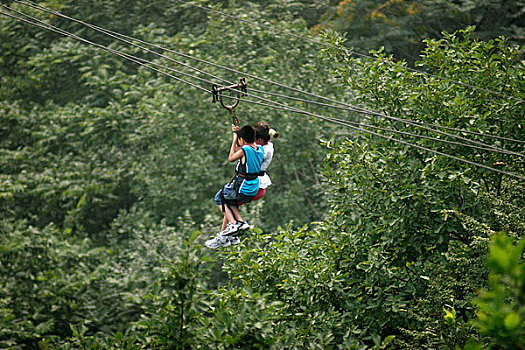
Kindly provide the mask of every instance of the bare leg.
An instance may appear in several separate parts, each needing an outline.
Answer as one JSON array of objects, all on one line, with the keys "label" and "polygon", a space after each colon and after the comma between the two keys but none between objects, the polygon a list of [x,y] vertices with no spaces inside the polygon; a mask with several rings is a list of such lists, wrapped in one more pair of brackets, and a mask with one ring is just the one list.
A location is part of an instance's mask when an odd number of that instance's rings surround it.
[{"label": "bare leg", "polygon": [[233,217],[237,219],[239,220],[237,221],[244,221],[239,211],[238,207],[231,206],[231,210],[233,213]]},{"label": "bare leg", "polygon": [[226,217],[227,216],[224,216],[222,226],[221,231],[225,230],[227,225],[228,221]]},{"label": "bare leg", "polygon": [[[224,210],[223,215],[224,215],[223,224],[223,228],[225,228],[224,222],[234,223],[236,222],[232,213],[228,206],[224,206]],[[217,206],[222,213],[222,205]]]}]

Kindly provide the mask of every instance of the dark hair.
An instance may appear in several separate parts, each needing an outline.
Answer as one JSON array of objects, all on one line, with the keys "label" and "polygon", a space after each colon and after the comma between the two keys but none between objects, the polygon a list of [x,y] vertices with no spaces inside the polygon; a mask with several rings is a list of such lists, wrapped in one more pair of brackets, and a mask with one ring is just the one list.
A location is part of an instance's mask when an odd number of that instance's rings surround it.
[{"label": "dark hair", "polygon": [[238,137],[243,139],[246,143],[251,143],[255,142],[255,129],[250,125],[246,125],[242,127],[241,127],[237,132]]},{"label": "dark hair", "polygon": [[266,142],[270,140],[270,138],[274,138],[275,139],[279,137],[280,136],[278,132],[270,127],[270,125],[266,122],[262,121],[257,123],[253,126],[256,128],[257,133],[259,133],[259,130],[263,130],[264,129],[268,135],[268,139],[258,136],[255,137],[257,138],[261,138]]},{"label": "dark hair", "polygon": [[261,139],[265,142],[267,142],[269,141],[271,137],[270,136],[269,131],[266,127],[262,126],[260,126],[255,129],[256,133],[256,139]]},{"label": "dark hair", "polygon": [[263,127],[267,129],[268,131],[270,128],[270,127],[268,123],[263,121],[259,122],[258,122],[253,126],[256,128]]}]

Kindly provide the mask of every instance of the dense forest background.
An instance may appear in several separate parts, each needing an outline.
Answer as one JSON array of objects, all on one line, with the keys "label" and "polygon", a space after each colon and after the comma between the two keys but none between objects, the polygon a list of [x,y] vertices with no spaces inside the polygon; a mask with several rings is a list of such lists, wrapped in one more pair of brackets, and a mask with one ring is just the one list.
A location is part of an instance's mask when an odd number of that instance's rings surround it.
[{"label": "dense forest background", "polygon": [[[159,56],[33,6],[29,1],[0,1],[0,345],[1,349],[525,349],[525,188],[524,184],[525,102],[525,5],[523,1],[366,0],[310,1],[53,0],[36,3],[69,16],[156,45]],[[243,208],[243,215],[256,227],[242,237],[242,244],[213,252],[202,243],[217,232],[223,219],[212,200],[215,193],[230,177],[234,167],[226,161],[230,142],[230,116],[206,92],[91,45],[14,19],[23,16],[18,11],[92,42],[191,75],[198,75],[192,67],[232,82],[248,74],[248,87],[274,94],[263,96],[288,108],[278,109],[242,100],[236,112],[242,124],[266,121],[281,133],[270,172],[273,183],[263,199]],[[367,115],[347,108],[327,108],[328,101],[305,92],[375,112]],[[313,114],[347,120],[367,132],[311,116]],[[195,79],[194,84],[211,91],[211,85]],[[293,112],[294,108],[306,110],[311,115]]]}]

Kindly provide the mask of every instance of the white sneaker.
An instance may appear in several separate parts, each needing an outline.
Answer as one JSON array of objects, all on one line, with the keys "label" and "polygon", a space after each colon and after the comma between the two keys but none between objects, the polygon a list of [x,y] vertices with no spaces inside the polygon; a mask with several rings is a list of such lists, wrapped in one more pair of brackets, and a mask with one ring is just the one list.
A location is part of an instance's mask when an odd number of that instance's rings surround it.
[{"label": "white sneaker", "polygon": [[237,232],[240,225],[236,223],[237,224],[234,224],[228,223],[225,229],[219,233],[219,235],[228,236],[229,236]]},{"label": "white sneaker", "polygon": [[241,222],[237,222],[236,224],[238,228],[237,227],[237,231],[243,231],[248,230],[252,228],[247,222],[243,221]]},{"label": "white sneaker", "polygon": [[239,242],[241,242],[239,238],[235,236],[231,237],[228,237],[229,242],[230,240],[231,245],[237,245],[241,243]]},{"label": "white sneaker", "polygon": [[219,235],[212,239],[206,241],[205,244],[208,248],[215,249],[219,248],[220,247],[226,247],[231,245],[232,244],[228,237],[219,234]]}]

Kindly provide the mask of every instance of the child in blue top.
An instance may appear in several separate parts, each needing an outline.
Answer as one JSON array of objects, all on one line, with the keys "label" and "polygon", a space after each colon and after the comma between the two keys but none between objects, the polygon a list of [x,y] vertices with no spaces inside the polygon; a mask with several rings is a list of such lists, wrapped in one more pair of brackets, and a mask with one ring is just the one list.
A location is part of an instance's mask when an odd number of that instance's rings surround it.
[{"label": "child in blue top", "polygon": [[249,202],[257,193],[259,189],[259,182],[258,175],[260,171],[264,156],[263,147],[255,145],[255,130],[251,125],[246,125],[241,128],[232,125],[233,137],[228,159],[230,162],[237,161],[236,170],[236,176],[239,182],[239,186],[237,199],[233,201],[225,199],[221,188],[215,196],[215,201],[228,223],[225,229],[218,234],[218,236],[205,242],[206,246],[215,249],[219,247],[228,246],[231,244],[230,237],[232,237],[239,231],[249,229],[250,225],[243,220],[240,214],[238,207],[240,202]]}]

